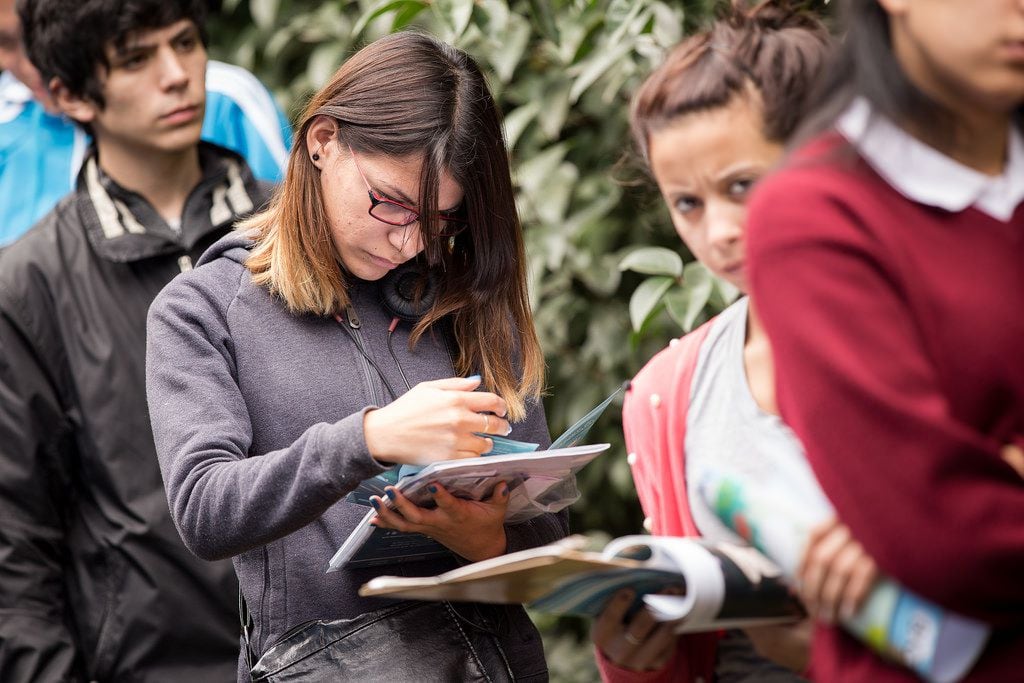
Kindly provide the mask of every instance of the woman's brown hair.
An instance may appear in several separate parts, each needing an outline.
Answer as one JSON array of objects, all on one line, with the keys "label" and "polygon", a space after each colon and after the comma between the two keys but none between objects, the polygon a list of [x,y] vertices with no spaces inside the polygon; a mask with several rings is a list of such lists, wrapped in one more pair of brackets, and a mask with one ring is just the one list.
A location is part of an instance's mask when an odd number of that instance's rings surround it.
[{"label": "woman's brown hair", "polygon": [[750,7],[739,1],[730,3],[725,13],[704,30],[687,38],[672,50],[665,61],[647,79],[634,96],[631,107],[631,127],[635,141],[644,158],[648,160],[648,143],[652,134],[685,114],[724,107],[736,97],[756,93],[763,113],[765,136],[771,141],[785,143],[796,130],[829,55],[830,39],[827,29],[814,15],[796,5],[779,0],[769,0]]},{"label": "woman's brown hair", "polygon": [[[333,245],[325,212],[318,169],[312,163],[305,133],[317,117],[328,116],[336,122],[340,140],[357,152],[397,157],[421,154],[424,160],[420,183],[420,228],[426,248],[422,257],[437,276],[437,295],[433,306],[412,330],[412,345],[434,324],[449,319],[458,345],[457,374],[481,373],[485,386],[505,398],[511,420],[524,418],[527,399],[540,398],[545,366],[535,332],[527,292],[524,244],[516,208],[499,112],[479,67],[463,52],[420,33],[404,32],[379,39],[358,51],[340,67],[328,84],[315,94],[299,119],[285,179],[268,208],[238,227],[255,232],[255,245],[246,264],[256,282],[281,298],[292,312],[328,316],[342,311],[348,302],[345,273]],[[458,235],[452,245],[439,238],[437,195],[440,178],[446,170],[464,192],[463,209],[469,228]]]}]

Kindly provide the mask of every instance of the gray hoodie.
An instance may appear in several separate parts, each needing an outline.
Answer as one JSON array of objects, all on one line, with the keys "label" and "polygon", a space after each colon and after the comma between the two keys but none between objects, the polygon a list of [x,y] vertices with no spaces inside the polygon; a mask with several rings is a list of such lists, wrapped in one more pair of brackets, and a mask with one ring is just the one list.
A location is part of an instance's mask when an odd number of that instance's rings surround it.
[{"label": "gray hoodie", "polygon": [[[453,568],[456,560],[443,558],[386,567],[325,572],[329,559],[368,509],[341,499],[361,481],[383,471],[366,450],[362,427],[364,410],[389,400],[381,380],[363,360],[351,336],[332,318],[292,314],[264,288],[254,285],[243,263],[249,254],[247,237],[235,232],[211,246],[195,269],[173,280],[154,301],[148,318],[147,391],[154,436],[172,517],[187,547],[204,560],[232,557],[243,593],[254,618],[253,649],[261,654],[288,630],[308,620],[350,618],[386,605],[386,600],[358,598],[357,587],[379,573],[429,575]],[[351,301],[362,323],[358,332],[365,349],[397,391],[406,387],[385,342],[390,318],[380,307],[378,283],[358,281],[350,289]],[[408,348],[409,325],[402,323],[394,333],[393,347],[410,384],[455,375],[442,331],[425,334],[413,351]],[[554,541],[568,533],[566,515],[544,515],[524,524],[507,527],[509,552]],[[549,444],[550,440],[542,407],[534,404],[526,420],[514,426],[512,438]],[[523,613],[510,615],[530,641],[536,635]]]}]

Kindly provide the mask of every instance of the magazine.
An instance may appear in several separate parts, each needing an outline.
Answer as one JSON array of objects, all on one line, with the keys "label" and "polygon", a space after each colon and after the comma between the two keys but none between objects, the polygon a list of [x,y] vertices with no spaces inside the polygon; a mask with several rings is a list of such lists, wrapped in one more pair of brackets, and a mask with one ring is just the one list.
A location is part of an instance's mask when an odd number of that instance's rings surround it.
[{"label": "magazine", "polygon": [[[969,672],[987,643],[990,628],[982,622],[952,613],[917,595],[888,578],[879,579],[860,610],[852,619],[841,622],[844,628],[886,658],[913,669],[921,678],[934,683],[952,683],[961,679]],[[759,478],[754,485],[732,472],[707,472],[699,483],[700,494],[720,519],[734,531],[778,563],[788,577],[794,578],[811,529],[834,515],[830,504],[812,505],[808,501],[825,500],[817,483],[779,476]]]},{"label": "magazine", "polygon": [[[799,601],[788,589],[777,566],[751,547],[728,544],[710,544],[700,539],[644,536],[626,536],[610,542],[601,553],[583,551],[584,537],[575,536],[554,544],[534,548],[471,564],[434,577],[406,577],[382,576],[371,580],[360,589],[360,595],[438,601],[467,601],[504,604],[521,603],[544,613],[596,617],[616,591],[627,587],[637,592],[636,608],[645,605],[659,621],[672,622],[677,633],[699,632],[719,629],[796,622],[805,616]],[[680,595],[658,594],[672,586],[682,591]]]},{"label": "magazine", "polygon": [[[428,489],[429,484],[440,483],[451,495],[474,500],[489,498],[498,482],[505,481],[509,488],[509,501],[505,516],[508,523],[524,521],[544,512],[555,512],[572,503],[578,496],[573,475],[609,447],[608,443],[526,453],[520,453],[435,462],[415,474],[399,479],[394,487],[414,504],[426,507],[433,505],[433,496]],[[450,552],[445,547],[422,535],[377,528],[369,523],[377,513],[371,508],[330,560],[328,571],[335,571],[346,565],[361,567],[419,560]],[[382,503],[394,509],[394,503],[385,497]]]},{"label": "magazine", "polygon": [[[362,567],[421,560],[451,554],[446,547],[423,535],[373,527],[368,523],[376,514],[370,507],[370,498],[375,495],[390,505],[385,495],[385,487],[396,486],[408,497],[431,483],[424,479],[405,482],[410,478],[436,475],[426,473],[428,467],[403,465],[366,480],[346,496],[346,500],[368,507],[367,514],[329,562],[328,571],[335,571],[344,565]],[[509,478],[510,500],[505,522],[512,524],[521,522],[541,513],[559,511],[580,497],[573,476],[586,463],[573,454],[570,466],[565,467],[566,460],[560,455],[561,451],[578,445],[610,404],[622,392],[621,388],[616,390],[554,440],[543,457],[514,460],[524,464],[517,470],[505,464],[501,473]],[[514,456],[537,452],[539,444],[490,435],[494,446],[485,456],[488,463],[495,465],[499,456]],[[471,483],[472,474],[463,472],[458,491],[451,489],[446,481],[438,480],[455,495],[478,500],[489,496],[495,483],[502,480],[500,476],[487,475],[479,481]],[[414,503],[432,505],[432,496],[420,495]],[[477,463],[477,459],[471,459],[466,466]]]},{"label": "magazine", "polygon": [[[394,486],[400,479],[420,472],[424,466],[404,465],[397,468],[392,468],[374,477],[361,482],[359,486],[346,496],[346,500],[370,507],[369,499],[373,496],[383,497],[387,486]],[[611,402],[623,391],[619,387],[599,404],[576,422],[551,443],[547,450],[555,450],[578,445],[586,435]],[[487,435],[492,441],[492,449],[483,455],[488,456],[535,452],[539,447],[538,443],[520,441],[494,435]]]}]

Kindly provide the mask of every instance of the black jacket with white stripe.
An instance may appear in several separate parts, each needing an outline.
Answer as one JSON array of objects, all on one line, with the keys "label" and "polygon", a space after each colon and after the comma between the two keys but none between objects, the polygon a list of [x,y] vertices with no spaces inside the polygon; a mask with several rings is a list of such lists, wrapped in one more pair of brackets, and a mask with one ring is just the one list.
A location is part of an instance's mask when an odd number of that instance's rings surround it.
[{"label": "black jacket with white stripe", "polygon": [[153,443],[145,395],[146,314],[152,300],[163,287],[228,230],[237,218],[265,204],[270,187],[255,180],[241,156],[204,142],[199,146],[203,178],[187,198],[180,226],[170,227],[144,198],[117,185],[100,171],[94,150],[84,164],[75,189],[21,239],[0,252],[0,670],[4,681],[135,681],[156,680],[223,681],[235,678],[239,643],[236,582],[230,562],[201,562],[185,549],[171,521]]}]

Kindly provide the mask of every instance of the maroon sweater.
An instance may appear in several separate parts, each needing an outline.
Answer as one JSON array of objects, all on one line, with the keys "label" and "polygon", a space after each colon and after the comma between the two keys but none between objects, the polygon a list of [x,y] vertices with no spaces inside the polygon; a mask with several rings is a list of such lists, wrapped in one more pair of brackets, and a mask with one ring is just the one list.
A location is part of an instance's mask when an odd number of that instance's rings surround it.
[{"label": "maroon sweater", "polygon": [[[1024,681],[1024,480],[1000,458],[999,447],[1024,435],[1024,204],[1006,224],[971,207],[955,214],[913,202],[898,193],[834,136],[806,147],[787,168],[761,183],[749,206],[748,253],[754,300],[771,339],[777,368],[777,393],[782,416],[803,440],[811,465],[841,517],[885,573],[946,608],[993,624],[994,636],[967,681]],[[892,667],[839,630],[822,628],[815,638],[811,668],[822,681],[915,681],[909,670]]]}]

